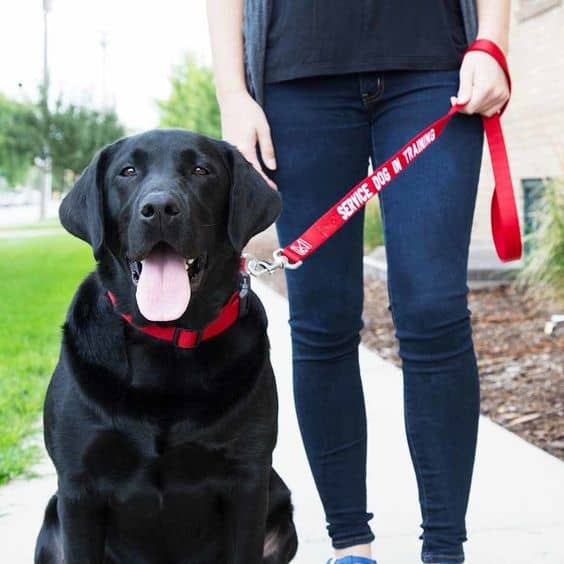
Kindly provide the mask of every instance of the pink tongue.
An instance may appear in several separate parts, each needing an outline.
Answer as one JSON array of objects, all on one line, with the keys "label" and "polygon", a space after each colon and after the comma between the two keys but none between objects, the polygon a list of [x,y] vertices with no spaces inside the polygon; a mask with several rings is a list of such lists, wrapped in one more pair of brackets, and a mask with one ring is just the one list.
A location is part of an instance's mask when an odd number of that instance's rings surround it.
[{"label": "pink tongue", "polygon": [[189,303],[191,292],[188,274],[186,270],[185,259],[170,248],[158,246],[147,257],[143,262],[142,268],[137,287],[136,297],[138,306],[141,313],[145,318],[151,321],[170,321],[178,319],[185,311]]}]

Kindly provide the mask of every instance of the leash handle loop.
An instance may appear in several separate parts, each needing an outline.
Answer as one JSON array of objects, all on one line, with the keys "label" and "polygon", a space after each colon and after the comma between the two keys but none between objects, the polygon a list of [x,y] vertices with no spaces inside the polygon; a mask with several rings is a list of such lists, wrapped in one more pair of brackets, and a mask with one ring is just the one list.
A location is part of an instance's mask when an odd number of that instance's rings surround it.
[{"label": "leash handle loop", "polygon": [[[483,116],[483,124],[491,159],[495,184],[492,196],[490,212],[491,227],[495,249],[500,259],[505,262],[519,259],[522,255],[522,248],[521,233],[510,168],[500,117],[505,111],[509,102],[509,99],[501,109],[499,113],[489,117]],[[510,93],[512,89],[512,81],[507,60],[503,52],[495,42],[485,39],[478,39],[468,47],[467,52],[474,51],[481,51],[493,57],[505,73]]]}]

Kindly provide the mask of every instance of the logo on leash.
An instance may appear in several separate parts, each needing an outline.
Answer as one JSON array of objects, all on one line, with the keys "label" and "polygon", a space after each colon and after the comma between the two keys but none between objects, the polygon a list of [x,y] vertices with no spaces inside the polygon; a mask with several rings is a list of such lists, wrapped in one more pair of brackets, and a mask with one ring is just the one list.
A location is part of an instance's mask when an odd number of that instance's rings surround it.
[{"label": "logo on leash", "polygon": [[312,248],[311,244],[303,239],[299,238],[290,246],[290,249],[300,256],[306,255],[308,251]]}]

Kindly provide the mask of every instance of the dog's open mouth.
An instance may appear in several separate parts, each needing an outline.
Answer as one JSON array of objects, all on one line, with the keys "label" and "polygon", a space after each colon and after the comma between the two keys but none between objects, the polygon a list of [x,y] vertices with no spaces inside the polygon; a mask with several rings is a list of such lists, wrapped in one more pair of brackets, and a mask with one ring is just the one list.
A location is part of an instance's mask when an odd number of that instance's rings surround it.
[{"label": "dog's open mouth", "polygon": [[192,292],[196,290],[200,284],[207,265],[207,254],[203,253],[196,257],[185,258],[169,245],[160,241],[142,260],[136,261],[128,260],[133,282],[137,286],[136,297],[139,310],[146,319],[153,321],[172,321],[179,318],[186,311]]}]

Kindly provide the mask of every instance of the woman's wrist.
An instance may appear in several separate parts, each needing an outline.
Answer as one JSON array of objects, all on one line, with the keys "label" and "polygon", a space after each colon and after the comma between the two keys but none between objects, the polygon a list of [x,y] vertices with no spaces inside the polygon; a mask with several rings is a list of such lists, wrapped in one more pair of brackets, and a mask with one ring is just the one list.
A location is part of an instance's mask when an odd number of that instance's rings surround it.
[{"label": "woman's wrist", "polygon": [[494,42],[503,52],[507,57],[509,46],[509,41],[508,34],[494,30],[485,30],[479,29],[476,39],[485,39]]},{"label": "woman's wrist", "polygon": [[245,82],[235,83],[220,85],[216,85],[216,97],[220,106],[220,107],[234,97],[239,97],[242,95],[249,95]]},{"label": "woman's wrist", "polygon": [[496,43],[506,56],[508,52],[509,42],[510,12],[510,0],[477,0],[478,30],[477,39],[487,39]]}]

